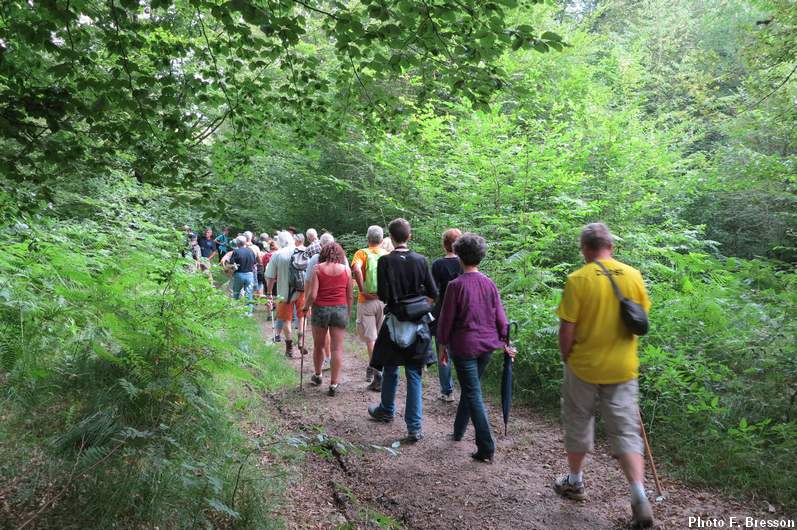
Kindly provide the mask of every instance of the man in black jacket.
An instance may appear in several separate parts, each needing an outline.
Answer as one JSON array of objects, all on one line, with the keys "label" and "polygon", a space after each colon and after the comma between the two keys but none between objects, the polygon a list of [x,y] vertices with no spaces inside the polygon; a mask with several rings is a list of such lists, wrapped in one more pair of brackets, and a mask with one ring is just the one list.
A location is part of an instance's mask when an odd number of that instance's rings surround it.
[{"label": "man in black jacket", "polygon": [[429,310],[438,292],[425,257],[410,250],[407,245],[411,237],[411,227],[407,220],[399,218],[389,223],[388,230],[395,250],[379,259],[377,269],[378,297],[386,305],[385,312],[387,316],[379,332],[371,365],[382,370],[381,404],[368,407],[369,416],[376,421],[390,422],[395,414],[395,399],[398,382],[399,366],[404,366],[407,379],[407,394],[405,408],[405,420],[408,431],[408,441],[415,442],[422,438],[422,376],[424,364],[433,357],[427,323],[424,335],[419,333],[412,344],[403,348],[394,343],[389,330],[390,324],[389,320],[405,313],[405,301],[421,298],[420,304],[424,303],[423,297],[428,299]]}]

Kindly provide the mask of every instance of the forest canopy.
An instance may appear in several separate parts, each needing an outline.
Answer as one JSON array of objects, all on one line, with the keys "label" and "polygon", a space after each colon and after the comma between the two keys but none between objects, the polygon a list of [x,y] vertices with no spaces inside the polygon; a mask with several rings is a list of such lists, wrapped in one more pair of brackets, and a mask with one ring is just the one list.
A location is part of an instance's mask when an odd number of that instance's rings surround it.
[{"label": "forest canopy", "polygon": [[[567,274],[581,264],[576,238],[584,223],[604,220],[617,236],[617,257],[642,271],[653,301],[651,333],[641,341],[640,403],[655,446],[673,475],[744,496],[758,495],[790,507],[796,507],[797,327],[797,10],[791,0],[354,1],[296,0],[8,0],[0,5],[0,273],[0,475],[5,478],[31,471],[1,462],[37,462],[73,505],[86,506],[84,526],[101,527],[110,520],[156,521],[183,513],[195,514],[191,521],[257,521],[256,478],[242,491],[232,490],[237,462],[231,456],[243,443],[218,392],[220,380],[266,358],[238,306],[183,269],[179,226],[268,230],[294,225],[332,231],[350,254],[364,243],[366,228],[402,216],[413,222],[413,247],[431,257],[440,256],[440,233],[452,226],[482,234],[490,244],[484,270],[496,281],[512,318],[520,323],[515,395],[541,410],[556,410],[561,373],[554,312]],[[125,462],[138,464],[129,476],[114,474]],[[22,481],[19,486],[34,498],[40,485]],[[57,506],[46,512],[54,527],[63,515]],[[128,488],[136,501],[120,501],[118,488]],[[93,479],[71,484],[75,468]],[[281,368],[273,366],[268,384],[277,386]],[[224,440],[211,455],[203,452],[212,440]],[[487,382],[497,389],[498,375],[490,371]],[[160,488],[164,477],[175,478],[167,491]]]}]

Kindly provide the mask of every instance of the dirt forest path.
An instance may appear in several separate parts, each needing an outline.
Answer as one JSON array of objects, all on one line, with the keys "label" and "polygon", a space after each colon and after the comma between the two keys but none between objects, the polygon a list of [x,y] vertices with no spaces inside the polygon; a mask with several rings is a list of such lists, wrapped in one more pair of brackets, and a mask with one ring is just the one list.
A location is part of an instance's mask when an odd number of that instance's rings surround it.
[{"label": "dirt forest path", "polygon": [[[290,483],[280,514],[290,528],[390,528],[397,523],[407,529],[629,529],[630,511],[628,487],[618,465],[601,445],[589,459],[585,475],[589,500],[581,503],[562,499],[551,490],[551,481],[566,469],[559,425],[521,407],[513,407],[509,436],[504,437],[500,406],[489,404],[489,414],[497,444],[495,463],[491,465],[474,462],[469,455],[475,449],[472,425],[462,442],[448,441],[457,404],[439,401],[439,386],[435,371],[424,373],[423,427],[426,437],[415,445],[403,443],[406,429],[403,419],[405,380],[402,373],[397,401],[398,415],[390,425],[369,421],[366,406],[378,402],[378,393],[366,390],[365,374],[367,363],[363,346],[350,333],[346,340],[341,390],[336,397],[328,397],[328,372],[324,373],[324,385],[317,387],[310,386],[311,355],[305,357],[303,394],[298,392],[298,354],[291,362],[297,367],[297,387],[266,398],[282,433],[314,435],[320,432],[356,449],[340,452],[334,448],[326,455],[310,452],[300,465],[298,478]],[[688,528],[688,516],[717,517],[774,517],[761,506],[744,505],[711,492],[694,490],[662,476],[666,499],[653,505],[658,529]],[[262,318],[261,327],[268,341],[273,335],[271,323]],[[655,496],[653,481],[649,476],[646,485],[652,500]],[[394,455],[387,449],[399,442]]]}]

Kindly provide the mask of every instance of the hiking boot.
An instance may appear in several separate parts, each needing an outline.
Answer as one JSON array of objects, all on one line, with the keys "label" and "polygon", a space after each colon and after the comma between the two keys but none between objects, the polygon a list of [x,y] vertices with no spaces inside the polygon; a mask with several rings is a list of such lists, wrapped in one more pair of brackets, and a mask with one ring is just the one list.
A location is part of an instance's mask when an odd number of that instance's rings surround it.
[{"label": "hiking boot", "polygon": [[322,364],[322,371],[329,371],[331,368],[331,363],[329,358],[325,358]]},{"label": "hiking boot", "polygon": [[644,499],[636,504],[632,504],[632,528],[650,528],[653,524],[653,516],[651,504],[648,499]]},{"label": "hiking boot", "polygon": [[293,341],[291,340],[285,340],[285,356],[288,358],[293,358]]},{"label": "hiking boot", "polygon": [[392,416],[383,411],[379,405],[372,405],[368,407],[368,413],[371,418],[375,421],[387,423],[394,421]]},{"label": "hiking boot", "polygon": [[310,383],[314,386],[320,386],[322,383],[322,379],[321,375],[313,374],[310,379]]},{"label": "hiking boot", "polygon": [[449,403],[451,403],[455,401],[453,394],[454,393],[447,393],[449,394],[442,393],[439,399],[444,402]]},{"label": "hiking boot", "polygon": [[557,493],[563,497],[575,500],[585,500],[586,498],[584,482],[582,481],[572,484],[569,481],[569,475],[565,475],[555,480],[553,487],[556,493]]},{"label": "hiking boot", "polygon": [[366,379],[365,377],[366,382],[370,383],[373,381],[374,377],[374,370],[372,367],[368,366],[366,370]]},{"label": "hiking boot", "polygon": [[416,443],[423,439],[425,434],[421,431],[416,431],[418,432],[409,432],[407,438],[406,436],[406,441],[410,443]]},{"label": "hiking boot", "polygon": [[376,392],[381,392],[381,382],[382,378],[380,372],[374,369],[373,374],[373,378],[372,382],[368,385],[367,389]]},{"label": "hiking boot", "polygon": [[337,395],[339,387],[339,384],[331,384],[329,387],[328,392],[328,396],[333,397]]},{"label": "hiking boot", "polygon": [[478,451],[471,454],[471,458],[476,461],[489,464],[493,464],[493,454],[483,453]]}]

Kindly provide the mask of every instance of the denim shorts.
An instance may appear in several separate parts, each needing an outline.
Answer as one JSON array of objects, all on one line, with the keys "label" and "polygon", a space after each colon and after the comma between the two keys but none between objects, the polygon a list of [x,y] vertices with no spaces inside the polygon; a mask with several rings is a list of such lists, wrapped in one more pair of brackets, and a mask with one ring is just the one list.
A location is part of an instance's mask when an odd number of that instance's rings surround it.
[{"label": "denim shorts", "polygon": [[326,306],[320,306],[313,304],[311,316],[311,322],[312,326],[324,328],[333,327],[342,328],[346,328],[348,324],[348,305]]}]

